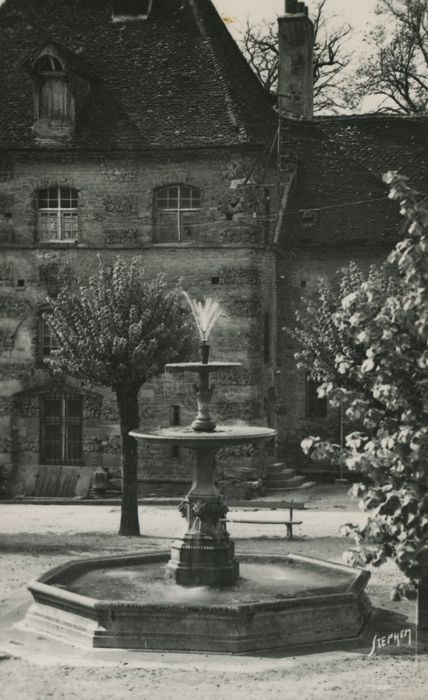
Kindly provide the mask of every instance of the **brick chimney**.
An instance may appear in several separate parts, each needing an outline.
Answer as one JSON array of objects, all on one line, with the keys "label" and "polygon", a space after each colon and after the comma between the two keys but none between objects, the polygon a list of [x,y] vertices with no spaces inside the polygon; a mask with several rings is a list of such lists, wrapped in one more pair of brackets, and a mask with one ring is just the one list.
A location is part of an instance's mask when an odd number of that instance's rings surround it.
[{"label": "brick chimney", "polygon": [[297,0],[285,0],[285,15],[278,17],[279,33],[279,72],[278,91],[279,107],[281,114],[291,116],[296,118],[311,119],[313,115],[313,47],[314,43],[313,24],[308,15],[308,9],[304,3]]}]

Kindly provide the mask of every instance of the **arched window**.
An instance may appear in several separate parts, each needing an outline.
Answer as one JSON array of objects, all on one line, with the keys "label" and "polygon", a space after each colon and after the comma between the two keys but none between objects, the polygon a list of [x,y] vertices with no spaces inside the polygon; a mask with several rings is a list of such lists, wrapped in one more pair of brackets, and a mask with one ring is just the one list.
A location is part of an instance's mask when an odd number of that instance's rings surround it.
[{"label": "arched window", "polygon": [[35,63],[34,68],[38,78],[36,108],[37,121],[57,122],[72,121],[74,117],[75,106],[74,105],[74,99],[67,80],[63,64],[56,56],[49,54],[43,54]]},{"label": "arched window", "polygon": [[78,240],[78,194],[76,190],[68,187],[51,187],[38,191],[38,236],[40,241]]},{"label": "arched window", "polygon": [[200,207],[200,191],[194,187],[182,185],[175,185],[158,189],[155,193],[154,209],[155,213],[155,240],[160,243],[175,242],[190,242],[196,240],[198,236],[199,213]]},{"label": "arched window", "polygon": [[40,396],[40,464],[71,465],[82,465],[83,401],[81,395],[77,394],[51,391],[53,392]]}]

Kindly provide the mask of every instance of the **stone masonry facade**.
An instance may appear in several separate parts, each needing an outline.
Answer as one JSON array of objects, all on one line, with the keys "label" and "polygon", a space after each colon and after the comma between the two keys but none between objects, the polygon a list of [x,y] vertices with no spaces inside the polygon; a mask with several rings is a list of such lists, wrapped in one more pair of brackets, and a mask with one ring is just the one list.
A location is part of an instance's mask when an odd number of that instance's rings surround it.
[{"label": "stone masonry facade", "polygon": [[[183,287],[196,297],[215,296],[227,312],[212,335],[213,358],[242,362],[242,369],[217,378],[218,390],[212,404],[219,421],[267,423],[266,403],[272,372],[264,357],[264,315],[269,312],[272,295],[272,254],[265,245],[266,225],[253,217],[261,205],[256,187],[231,190],[231,182],[247,173],[258,154],[225,151],[188,156],[181,154],[164,159],[94,157],[51,154],[25,156],[9,155],[1,183],[2,221],[7,221],[7,234],[0,242],[0,298],[2,306],[0,372],[2,439],[0,451],[3,477],[9,482],[12,493],[31,493],[40,465],[40,396],[52,382],[41,357],[39,324],[47,293],[54,294],[63,273],[86,279],[96,266],[98,254],[106,261],[118,255],[129,257],[138,255],[148,273],[163,272],[172,283],[181,278]],[[82,386],[70,379],[70,386],[83,395],[83,464],[87,467],[106,467],[116,473],[120,465],[120,442],[115,401],[109,389]],[[172,183],[196,185],[201,193],[198,243],[153,244],[153,198],[155,189]],[[71,187],[78,192],[79,237],[75,243],[37,241],[36,194],[39,189],[57,186]],[[142,425],[149,428],[169,424],[172,406],[179,406],[182,424],[190,423],[195,413],[195,402],[192,387],[186,376],[165,376],[143,386],[140,395]],[[139,479],[142,493],[183,493],[191,477],[191,453],[142,446]],[[223,451],[219,456],[219,479],[226,486],[259,478],[264,468],[265,458],[248,447]]]}]

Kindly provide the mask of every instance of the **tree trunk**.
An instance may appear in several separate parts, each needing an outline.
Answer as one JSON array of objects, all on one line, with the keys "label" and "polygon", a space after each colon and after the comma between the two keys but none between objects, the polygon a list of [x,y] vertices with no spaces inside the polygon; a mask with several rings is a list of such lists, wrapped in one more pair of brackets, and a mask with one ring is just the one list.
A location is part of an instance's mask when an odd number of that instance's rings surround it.
[{"label": "tree trunk", "polygon": [[140,531],[138,513],[137,480],[137,467],[138,463],[137,440],[129,436],[129,432],[138,428],[139,422],[138,399],[138,387],[126,385],[116,388],[116,394],[120,419],[121,439],[122,494],[121,517],[119,535],[126,536],[140,536]]},{"label": "tree trunk", "polygon": [[428,572],[419,580],[418,585],[418,607],[417,622],[419,629],[424,630],[428,630]]}]

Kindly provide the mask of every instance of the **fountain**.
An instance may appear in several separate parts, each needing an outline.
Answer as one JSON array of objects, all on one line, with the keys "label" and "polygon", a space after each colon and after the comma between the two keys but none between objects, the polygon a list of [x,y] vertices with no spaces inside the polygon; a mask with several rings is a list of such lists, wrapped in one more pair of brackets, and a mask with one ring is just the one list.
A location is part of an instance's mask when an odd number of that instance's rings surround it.
[{"label": "fountain", "polygon": [[186,532],[172,544],[170,552],[158,551],[129,556],[109,557],[71,562],[49,572],[28,586],[34,600],[21,627],[88,647],[241,653],[258,650],[269,650],[311,643],[353,638],[358,636],[370,612],[370,604],[364,592],[369,576],[366,571],[312,558],[289,554],[278,556],[251,554],[236,559],[233,542],[226,528],[227,505],[215,484],[215,455],[218,449],[229,445],[262,443],[275,437],[276,431],[265,427],[217,426],[210,414],[210,404],[214,389],[210,384],[210,374],[239,367],[238,363],[210,362],[207,341],[210,329],[220,314],[219,305],[209,300],[204,307],[189,299],[201,337],[201,362],[166,365],[167,372],[196,372],[200,381],[194,387],[198,408],[197,416],[190,427],[170,427],[143,433],[134,430],[131,434],[138,440],[185,447],[195,452],[192,488],[178,508],[186,522]]}]

